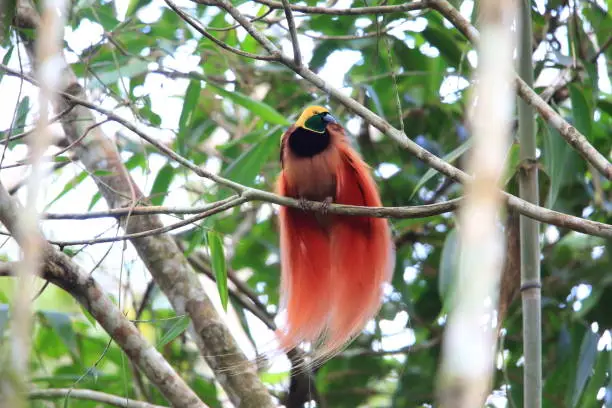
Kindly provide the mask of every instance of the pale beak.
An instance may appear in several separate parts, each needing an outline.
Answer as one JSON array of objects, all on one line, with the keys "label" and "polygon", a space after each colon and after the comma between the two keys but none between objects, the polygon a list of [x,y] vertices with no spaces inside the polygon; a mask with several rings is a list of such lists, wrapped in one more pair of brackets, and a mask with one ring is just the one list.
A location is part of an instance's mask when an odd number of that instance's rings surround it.
[{"label": "pale beak", "polygon": [[332,123],[337,123],[336,119],[330,114],[329,113],[325,113],[322,117],[323,121],[327,124]]}]

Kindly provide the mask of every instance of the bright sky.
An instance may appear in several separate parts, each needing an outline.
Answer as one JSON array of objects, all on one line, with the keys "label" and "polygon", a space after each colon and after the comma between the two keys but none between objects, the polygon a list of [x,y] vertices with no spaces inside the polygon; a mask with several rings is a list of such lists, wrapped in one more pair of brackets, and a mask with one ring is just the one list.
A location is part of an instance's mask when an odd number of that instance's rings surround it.
[{"label": "bright sky", "polygon": [[[177,128],[182,107],[181,98],[189,81],[185,79],[169,79],[160,75],[148,75],[141,93],[150,95],[154,111],[162,116],[161,130],[140,126],[150,134],[162,140],[171,140],[174,136],[172,130]],[[114,225],[113,220],[98,219],[86,221],[45,221],[45,232],[48,238],[66,240],[89,238],[96,232],[100,232]],[[10,127],[18,93],[29,98],[35,103],[38,91],[32,86],[13,77],[4,77],[0,85],[0,95],[5,95],[0,113],[0,129],[6,129]],[[346,72],[361,59],[360,53],[348,50],[343,50],[332,53],[320,74],[335,87],[342,89]],[[412,329],[407,329],[408,313],[402,312],[393,320],[383,320],[379,326],[387,335],[379,347],[389,350],[415,343]],[[48,210],[55,212],[85,212],[97,188],[89,178],[75,190],[53,204]],[[100,40],[103,32],[101,26],[84,19],[82,23],[76,30],[65,28],[65,39],[73,50],[79,52]],[[116,243],[107,259],[102,265],[102,271],[97,271],[94,276],[112,293],[118,294],[118,280],[121,270],[121,243]],[[123,280],[129,272],[131,286],[137,292],[142,292],[150,278],[132,248],[129,244],[124,257]],[[196,46],[193,40],[178,48],[173,57],[164,58],[164,65],[186,72],[199,69],[197,57],[192,55]],[[40,210],[62,191],[66,182],[82,171],[81,164],[69,165],[61,174],[50,176],[40,206]],[[451,102],[457,97],[456,93],[469,85],[465,79],[450,74],[439,89],[443,102]],[[426,27],[425,18],[417,17],[414,21],[406,22],[392,31],[393,35],[414,47],[414,40],[409,32],[420,32]],[[185,206],[190,204],[193,197],[188,196],[183,187],[184,180],[175,180],[170,189],[174,191],[165,201],[165,205]],[[81,265],[88,270],[94,266],[110,245],[103,244],[90,247],[78,260]],[[146,22],[153,22],[159,18],[161,9],[166,4],[161,0],[154,0],[151,4],[139,12],[139,17]],[[8,187],[24,177],[24,168],[2,170],[1,180]],[[612,89],[604,60],[599,58],[600,88],[603,92],[610,93]],[[138,171],[131,174],[146,193],[150,190],[154,177]],[[26,148],[22,146],[7,152],[3,163],[11,163],[25,156]],[[312,56],[313,40],[305,36],[300,36],[302,54],[307,61]],[[120,125],[112,122],[103,124],[102,128],[108,136],[113,137],[119,132],[128,134]],[[167,161],[159,156],[151,156],[148,163],[153,175]],[[558,71],[546,68],[538,79],[539,83],[546,84],[556,77]],[[249,319],[261,334],[262,343],[271,340],[270,335],[256,319]],[[121,20],[128,6],[128,0],[117,0],[115,4]],[[390,165],[377,169],[383,177],[388,177],[400,169]],[[588,296],[590,288],[582,284],[575,294],[578,301]],[[107,109],[113,109],[117,103],[110,98],[98,98],[98,102]],[[219,305],[216,287],[210,281],[206,285],[209,294]],[[438,51],[430,46],[423,46],[422,51],[433,58],[439,55]],[[469,18],[473,4],[465,1],[460,11]],[[414,280],[416,269],[408,267],[405,272],[406,281]],[[14,52],[8,65],[14,68],[19,68],[18,54]],[[120,108],[115,111],[127,118],[133,119],[128,108]],[[355,133],[359,122],[356,118],[345,125]],[[193,8],[194,2],[187,0],[179,0],[180,7]],[[476,53],[472,50],[468,55],[469,62],[474,66],[477,62]],[[219,144],[228,136],[221,131],[213,137]],[[8,244],[3,251],[16,254],[16,246]],[[352,3],[347,0],[340,0],[336,7],[347,7]],[[562,53],[567,54],[567,43],[561,35]],[[286,52],[290,52],[290,42],[284,41],[280,44]],[[246,350],[251,350],[245,337],[241,336],[241,343]],[[544,57],[546,50],[541,47],[536,54],[537,59]],[[102,199],[93,209],[107,209]],[[77,59],[72,53],[65,56],[70,63]],[[27,122],[32,124],[36,117],[31,114]],[[219,163],[211,160],[210,166],[218,168]],[[174,221],[172,217],[163,217],[166,223]],[[357,22],[365,27],[367,20],[363,19]],[[245,30],[239,30],[239,37],[245,37]],[[25,200],[23,188],[19,195],[20,199]],[[0,59],[7,51],[0,48]],[[248,3],[240,7],[247,9],[252,6]],[[537,4],[542,8],[543,0],[537,0]],[[56,126],[55,131],[61,136],[61,130]],[[605,2],[598,0],[602,7],[606,7]],[[25,51],[20,51],[25,63]],[[108,233],[114,235],[114,229]]]}]

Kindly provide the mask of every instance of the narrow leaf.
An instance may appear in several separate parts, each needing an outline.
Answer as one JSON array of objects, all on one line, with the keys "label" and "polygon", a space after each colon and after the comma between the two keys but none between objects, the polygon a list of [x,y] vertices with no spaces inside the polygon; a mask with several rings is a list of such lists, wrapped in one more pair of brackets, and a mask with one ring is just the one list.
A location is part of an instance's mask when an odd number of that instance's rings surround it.
[{"label": "narrow leaf", "polygon": [[88,175],[87,171],[83,171],[74,177],[65,184],[63,190],[46,206],[49,207],[57,201],[66,194],[73,189],[83,181]]},{"label": "narrow leaf", "polygon": [[78,355],[77,339],[76,334],[73,328],[71,319],[67,314],[53,311],[41,311],[41,314],[56,333],[74,357]]},{"label": "narrow leaf", "polygon": [[[471,147],[472,143],[472,139],[468,139],[468,140],[442,158],[447,162],[452,163],[458,159],[462,155]],[[422,186],[439,172],[431,167],[422,177],[417,184],[411,194],[410,199],[417,193]]]},{"label": "narrow leaf", "polygon": [[190,323],[190,318],[187,316],[183,316],[177,320],[164,335],[157,344],[157,348],[161,348],[172,341],[180,335],[186,330]]},{"label": "narrow leaf", "polygon": [[587,330],[582,341],[578,358],[578,362],[576,375],[572,398],[572,407],[576,407],[579,401],[587,381],[591,375],[596,358],[597,352],[597,345],[599,340],[599,336],[590,330]]},{"label": "narrow leaf", "polygon": [[0,304],[0,339],[1,339],[3,335],[4,329],[9,318],[9,305],[7,304]]},{"label": "narrow leaf", "polygon": [[569,86],[574,122],[576,129],[588,138],[590,137],[592,126],[592,111],[581,88],[576,85],[570,84]]},{"label": "narrow leaf", "polygon": [[286,118],[273,108],[267,104],[253,99],[245,95],[235,91],[230,91],[209,82],[205,86],[221,96],[226,97],[230,99],[237,104],[242,106],[249,110],[252,113],[260,117],[269,123],[286,126],[290,125],[289,121]]},{"label": "narrow leaf", "polygon": [[[2,60],[2,64],[6,66],[7,65],[8,65],[10,58],[11,58],[14,47],[12,45],[8,50],[4,56]],[[6,73],[4,71],[0,71],[0,82]]]},{"label": "narrow leaf", "polygon": [[175,174],[175,169],[169,164],[165,164],[159,171],[154,181],[151,191],[150,195],[150,199],[152,204],[158,206],[162,204],[167,194],[170,185]]},{"label": "narrow leaf", "polygon": [[193,113],[195,112],[200,95],[201,89],[201,80],[191,80],[188,86],[185,94],[183,106],[179,120],[179,133],[177,139],[177,144],[180,154],[185,154],[187,136],[192,129],[191,128]]},{"label": "narrow leaf", "polygon": [[12,132],[18,133],[22,132],[25,128],[25,124],[27,115],[30,109],[30,100],[29,96],[25,96],[20,102],[17,108],[16,118],[15,125]]},{"label": "narrow leaf", "polygon": [[260,173],[262,168],[269,160],[273,153],[278,152],[279,141],[278,130],[275,129],[265,135],[258,141],[254,143],[252,147],[237,158],[223,173],[225,177],[244,185],[253,186],[256,178]]},{"label": "narrow leaf", "polygon": [[214,272],[218,290],[223,308],[227,311],[228,297],[227,271],[223,245],[219,234],[213,231],[209,231],[207,235],[213,272]]}]

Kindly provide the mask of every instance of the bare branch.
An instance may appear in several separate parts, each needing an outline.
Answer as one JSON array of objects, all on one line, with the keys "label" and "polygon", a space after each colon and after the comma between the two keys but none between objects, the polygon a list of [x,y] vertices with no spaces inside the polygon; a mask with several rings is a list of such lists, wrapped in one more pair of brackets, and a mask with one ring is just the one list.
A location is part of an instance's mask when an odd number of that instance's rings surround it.
[{"label": "bare branch", "polygon": [[[410,139],[402,132],[352,98],[339,91],[305,66],[296,66],[291,58],[281,54],[280,61],[282,63],[312,84],[316,86],[385,134],[425,163],[454,180],[464,183],[470,182],[471,177],[462,171],[434,155]],[[524,215],[540,221],[594,235],[603,236],[609,236],[612,232],[612,226],[549,210],[529,203],[503,191],[504,198],[509,206],[515,209]],[[237,21],[265,48],[271,53],[279,52],[274,44],[260,32],[227,0],[206,0],[205,4],[216,5],[226,10]],[[447,13],[454,19],[450,22],[466,21],[452,6],[443,0],[428,0],[427,4],[441,8],[444,5],[448,5],[443,14]],[[471,36],[478,36],[477,30],[468,23],[461,26],[461,31]],[[259,195],[261,191],[250,189]],[[268,192],[261,197],[270,196]]]},{"label": "bare branch", "polygon": [[282,3],[287,21],[289,29],[292,44],[294,55],[294,62],[296,66],[302,66],[302,58],[300,50],[298,36],[295,21],[291,10],[291,6],[288,0],[282,0]]},{"label": "bare branch", "polygon": [[[161,152],[198,175],[212,180],[235,191],[242,196],[246,195],[249,200],[258,200],[297,208],[301,208],[298,201],[287,197],[282,197],[272,193],[244,186],[218,175],[197,166],[167,147],[136,127],[133,123],[111,112],[85,100],[68,93],[59,92],[69,102],[89,108],[105,115],[108,119],[121,124],[154,146]],[[434,155],[409,139],[398,130],[394,128],[384,120],[351,98],[346,96],[325,82],[311,71],[302,66],[299,70],[303,77],[322,89],[327,90],[342,103],[370,123],[391,137],[402,146],[435,169],[455,180],[464,182],[469,180],[469,176],[460,170]],[[531,204],[519,198],[507,193],[503,193],[508,205],[524,215],[542,222],[588,234],[605,237],[612,237],[612,226],[562,213]],[[417,217],[411,208],[419,208],[421,218],[427,215],[430,209],[419,207],[396,207],[403,210],[393,214],[393,207],[388,208],[392,211],[388,213],[382,208],[381,216],[392,218],[401,218],[403,212],[406,218]],[[378,210],[370,212],[368,208],[354,211],[348,210],[351,206],[330,205],[329,210],[330,214],[338,210],[337,214],[378,216]],[[37,81],[0,63],[0,69],[11,75],[19,76],[36,85]],[[318,202],[306,202],[307,206],[310,210],[319,211],[324,207]],[[347,208],[346,213],[338,207]],[[291,59],[288,64],[293,64]]]},{"label": "bare branch", "polygon": [[[290,5],[291,10],[303,13],[312,14],[344,15],[384,14],[420,10],[429,7],[429,0],[417,0],[398,5],[364,7],[342,8],[334,9],[336,8],[296,5]],[[255,2],[266,5],[272,9],[284,9],[283,3],[271,0],[255,0]],[[205,0],[195,0],[197,3],[209,5],[216,3],[215,1]]]},{"label": "bare branch", "polygon": [[162,406],[110,394],[98,391],[85,389],[54,388],[48,389],[33,389],[28,392],[28,398],[32,400],[45,399],[74,399],[97,402],[117,407],[128,408],[166,408]]},{"label": "bare branch", "polygon": [[260,60],[271,61],[278,60],[278,56],[265,56],[249,53],[230,46],[219,40],[204,29],[199,22],[183,11],[171,0],[165,0],[169,7],[173,10],[184,20],[201,34],[213,42],[220,47],[240,56]]}]

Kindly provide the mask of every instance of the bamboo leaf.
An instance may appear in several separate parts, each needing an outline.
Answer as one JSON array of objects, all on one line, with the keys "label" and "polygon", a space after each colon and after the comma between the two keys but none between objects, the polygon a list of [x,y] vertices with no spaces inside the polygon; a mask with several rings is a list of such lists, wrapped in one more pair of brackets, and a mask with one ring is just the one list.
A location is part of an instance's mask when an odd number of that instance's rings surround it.
[{"label": "bamboo leaf", "polygon": [[174,322],[170,328],[162,337],[158,343],[157,346],[158,349],[163,347],[172,341],[180,335],[186,330],[190,323],[190,318],[187,316],[182,316]]},{"label": "bamboo leaf", "polygon": [[277,129],[274,129],[262,137],[256,142],[246,151],[237,158],[223,173],[225,177],[244,185],[253,186],[257,175],[259,175],[264,164],[268,162],[273,153],[278,151],[280,136]]},{"label": "bamboo leaf", "polygon": [[286,118],[273,108],[267,104],[253,99],[236,91],[229,91],[221,87],[207,81],[206,87],[209,88],[219,95],[227,98],[249,110],[252,113],[260,117],[267,122],[278,125],[287,126],[291,124]]},{"label": "bamboo leaf", "polygon": [[215,275],[218,290],[223,308],[227,311],[228,298],[227,271],[223,245],[219,234],[213,231],[209,231],[207,234],[208,243],[213,271]]},{"label": "bamboo leaf", "polygon": [[40,313],[55,332],[74,357],[78,356],[77,337],[72,325],[72,320],[67,314],[53,311],[41,311]]},{"label": "bamboo leaf", "polygon": [[591,375],[596,358],[597,352],[597,345],[599,340],[599,336],[588,329],[583,338],[578,357],[578,363],[572,398],[572,407],[576,407],[579,401],[587,381]]},{"label": "bamboo leaf", "polygon": [[151,191],[150,195],[150,199],[152,204],[158,206],[162,204],[167,194],[170,185],[175,175],[175,169],[169,164],[165,164],[159,171],[154,181]]},{"label": "bamboo leaf", "polygon": [[190,131],[192,131],[191,127],[193,115],[197,107],[197,103],[199,99],[201,91],[201,80],[192,80],[189,84],[184,99],[183,108],[179,120],[179,132],[177,138],[177,145],[180,153],[184,155],[187,145],[186,141]]},{"label": "bamboo leaf", "polygon": [[[449,163],[452,163],[458,159],[462,155],[471,147],[472,143],[472,139],[468,139],[468,140],[452,151],[442,158]],[[428,182],[432,178],[439,172],[435,169],[431,168],[421,177],[411,194],[410,199],[412,199],[422,186]]]},{"label": "bamboo leaf", "polygon": [[[9,62],[14,48],[13,46],[10,46],[5,55],[4,55],[2,60],[2,64],[6,66]],[[4,71],[0,71],[0,82],[6,73]]]},{"label": "bamboo leaf", "polygon": [[570,84],[569,88],[575,127],[579,131],[588,138],[590,136],[592,128],[592,111],[581,88],[574,84]]},{"label": "bamboo leaf", "polygon": [[83,171],[74,177],[65,184],[63,190],[46,206],[49,207],[52,205],[82,182],[88,175],[87,171]]}]

